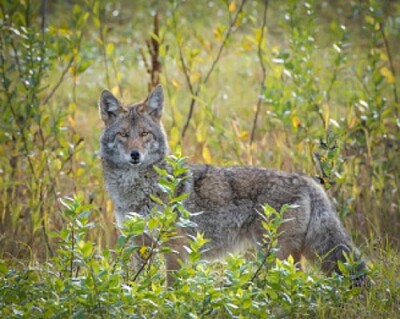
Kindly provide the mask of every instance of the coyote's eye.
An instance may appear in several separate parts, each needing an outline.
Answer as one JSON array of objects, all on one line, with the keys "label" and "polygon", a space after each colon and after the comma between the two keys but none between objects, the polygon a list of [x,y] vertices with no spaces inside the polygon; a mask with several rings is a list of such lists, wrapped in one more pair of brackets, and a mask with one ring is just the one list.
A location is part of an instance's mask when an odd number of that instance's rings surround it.
[{"label": "coyote's eye", "polygon": [[124,132],[118,132],[117,134],[122,137],[125,138],[126,138],[130,135],[128,133]]},{"label": "coyote's eye", "polygon": [[143,137],[148,135],[150,133],[146,131],[142,131],[140,134],[140,136],[142,136]]}]

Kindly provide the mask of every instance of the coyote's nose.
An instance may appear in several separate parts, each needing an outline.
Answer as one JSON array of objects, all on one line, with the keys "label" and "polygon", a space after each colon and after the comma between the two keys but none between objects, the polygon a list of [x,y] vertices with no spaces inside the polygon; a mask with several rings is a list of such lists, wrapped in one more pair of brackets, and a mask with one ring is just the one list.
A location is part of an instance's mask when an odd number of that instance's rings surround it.
[{"label": "coyote's nose", "polygon": [[130,155],[133,161],[135,162],[139,162],[140,158],[140,155],[139,151],[135,150],[133,150]]}]

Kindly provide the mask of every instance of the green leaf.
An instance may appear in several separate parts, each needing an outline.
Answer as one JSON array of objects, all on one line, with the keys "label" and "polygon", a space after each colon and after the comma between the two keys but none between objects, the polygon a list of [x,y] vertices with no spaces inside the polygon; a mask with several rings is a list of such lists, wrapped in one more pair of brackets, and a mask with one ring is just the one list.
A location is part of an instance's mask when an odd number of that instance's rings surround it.
[{"label": "green leaf", "polygon": [[5,261],[1,260],[0,261],[0,272],[4,274],[6,274],[8,271],[8,269],[5,263]]},{"label": "green leaf", "polygon": [[159,227],[159,222],[158,218],[154,217],[150,219],[147,224],[148,229],[151,230],[155,229]]},{"label": "green leaf", "polygon": [[164,205],[163,201],[158,197],[157,197],[152,194],[150,194],[150,196],[151,200],[157,203],[157,204]]},{"label": "green leaf", "polygon": [[185,193],[177,197],[172,199],[170,202],[170,204],[174,204],[174,203],[183,201],[190,195],[187,193]]}]

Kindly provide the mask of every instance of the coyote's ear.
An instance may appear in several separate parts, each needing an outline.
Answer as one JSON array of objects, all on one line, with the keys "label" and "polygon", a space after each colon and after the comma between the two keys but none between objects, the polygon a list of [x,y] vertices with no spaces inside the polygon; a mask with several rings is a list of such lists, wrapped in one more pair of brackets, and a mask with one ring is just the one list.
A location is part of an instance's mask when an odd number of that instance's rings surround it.
[{"label": "coyote's ear", "polygon": [[147,106],[146,110],[152,117],[158,120],[160,120],[162,116],[163,110],[164,100],[164,96],[163,89],[161,85],[157,85],[155,88],[149,95],[146,102]]},{"label": "coyote's ear", "polygon": [[101,94],[99,105],[100,109],[101,119],[103,120],[105,124],[109,124],[112,121],[119,115],[122,110],[122,108],[119,101],[118,100],[112,93],[107,90],[103,90]]}]

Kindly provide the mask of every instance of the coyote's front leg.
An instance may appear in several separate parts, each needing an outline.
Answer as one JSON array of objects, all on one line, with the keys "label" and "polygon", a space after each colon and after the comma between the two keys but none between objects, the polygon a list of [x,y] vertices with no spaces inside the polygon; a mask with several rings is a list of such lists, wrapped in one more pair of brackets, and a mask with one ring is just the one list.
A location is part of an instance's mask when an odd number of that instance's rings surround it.
[{"label": "coyote's front leg", "polygon": [[180,261],[185,261],[187,258],[187,252],[184,248],[188,241],[187,237],[183,229],[177,229],[175,234],[166,244],[172,251],[165,255],[166,260],[167,282],[168,287],[171,287],[175,281],[175,272],[179,270],[181,267]]}]

